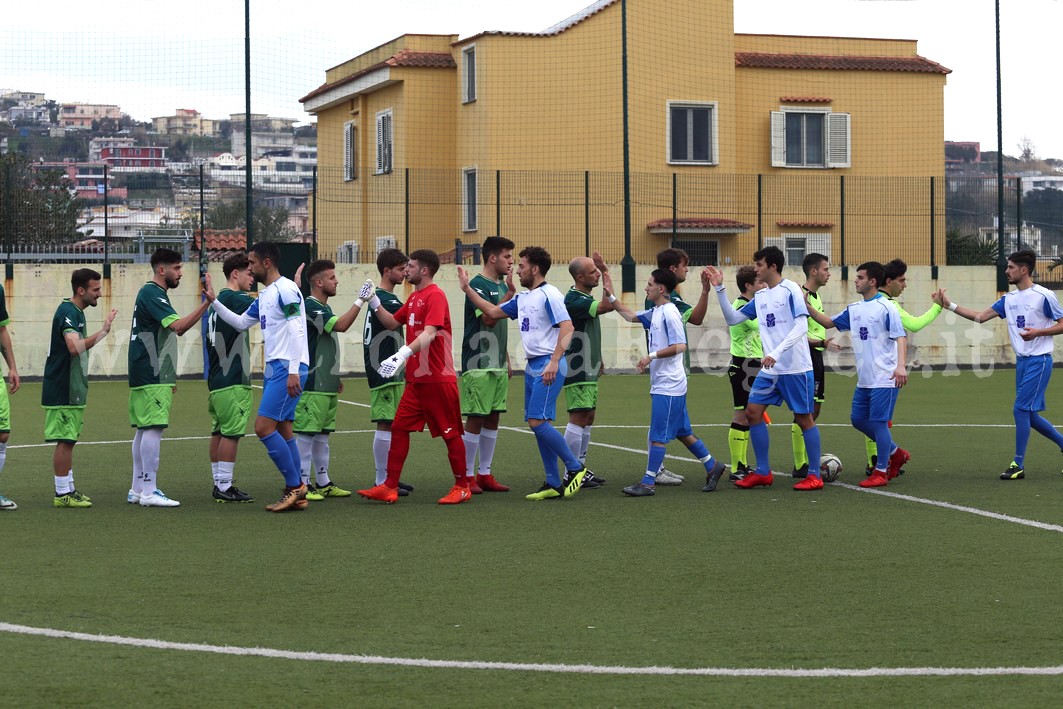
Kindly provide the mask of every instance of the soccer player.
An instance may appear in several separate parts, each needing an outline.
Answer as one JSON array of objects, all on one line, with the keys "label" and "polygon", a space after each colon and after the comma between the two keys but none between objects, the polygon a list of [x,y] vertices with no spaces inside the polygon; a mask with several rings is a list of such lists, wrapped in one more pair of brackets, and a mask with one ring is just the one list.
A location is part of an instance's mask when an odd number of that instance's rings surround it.
[{"label": "soccer player", "polygon": [[[401,472],[409,451],[411,433],[423,431],[426,423],[433,438],[442,437],[447,449],[447,456],[454,478],[454,484],[438,504],[448,505],[469,502],[472,497],[466,472],[461,409],[452,352],[452,329],[448,302],[444,293],[432,280],[439,269],[439,257],[434,251],[424,249],[411,252],[405,268],[405,277],[416,289],[409,299],[392,315],[377,298],[370,299],[370,307],[384,327],[396,331],[402,323],[406,323],[406,344],[377,366],[380,377],[391,378],[405,365],[406,383],[393,421],[385,482],[357,492],[361,497],[391,504],[397,501]],[[367,291],[359,296],[372,294],[372,283]]]},{"label": "soccer player", "polygon": [[[824,351],[828,349],[832,351],[841,350],[831,339],[826,337],[825,329],[813,318],[809,316],[807,342],[810,353],[814,382],[814,394],[813,419],[818,420],[822,404],[825,399],[825,376]],[[831,275],[828,256],[817,253],[810,253],[803,259],[802,267],[806,280],[801,289],[806,293],[806,306],[821,313],[825,312],[818,290],[828,284]],[[791,427],[791,434],[794,465],[793,477],[799,479],[808,476],[809,460],[804,443],[803,431],[795,420]]]},{"label": "soccer player", "polygon": [[[343,390],[343,384],[339,377],[339,346],[335,333],[347,332],[355,321],[364,303],[360,298],[342,315],[336,316],[327,302],[336,294],[338,283],[333,260],[320,259],[310,263],[306,275],[311,287],[311,295],[305,300],[309,360],[311,364],[303,391],[297,405],[293,427],[300,455],[301,483],[307,486],[307,500],[322,501],[328,497],[349,497],[352,493],[334,484],[329,477],[330,452],[328,435],[335,430],[338,396]],[[314,471],[316,487],[309,479],[311,466]]]},{"label": "soccer player", "polygon": [[[461,356],[462,372],[460,380],[462,411],[466,418],[464,440],[466,455],[466,472],[472,493],[478,494],[484,491],[505,492],[509,487],[497,481],[491,471],[497,439],[500,414],[507,410],[509,371],[507,319],[498,320],[479,311],[466,296],[464,308],[464,333]],[[509,300],[515,293],[512,276],[514,242],[500,235],[486,238],[481,248],[483,271],[472,279],[470,285],[482,297],[496,305]]]},{"label": "soccer player", "polygon": [[[730,426],[728,438],[731,461],[731,481],[740,480],[753,470],[748,466],[749,422],[745,412],[754,380],[761,368],[762,347],[757,320],[743,321],[730,327],[730,344],[731,362],[727,371],[732,390],[734,413]],[[740,294],[731,305],[735,310],[739,310],[751,301],[755,292],[765,285],[757,279],[754,267],[749,265],[737,268],[736,281]]]},{"label": "soccer player", "polygon": [[646,472],[640,482],[622,489],[623,494],[635,497],[655,495],[655,481],[663,464],[667,443],[674,439],[679,439],[704,466],[706,471],[706,484],[703,488],[704,493],[714,491],[727,465],[711,456],[704,443],[693,434],[686,406],[687,378],[682,356],[687,347],[682,318],[670,295],[677,285],[677,280],[672,270],[658,269],[651,273],[645,288],[647,299],[654,304],[654,308],[636,313],[628,308],[606,289],[607,297],[622,318],[630,322],[639,322],[647,331],[649,353],[637,362],[636,367],[640,373],[650,371],[651,419]]},{"label": "soccer player", "polygon": [[[385,327],[371,308],[366,311],[363,350],[366,377],[370,392],[370,408],[371,422],[376,424],[373,446],[375,469],[375,485],[383,485],[387,476],[387,462],[392,436],[392,424],[404,387],[403,375],[398,374],[385,378],[378,373],[377,367],[397,352],[403,344],[403,334],[401,325],[394,331]],[[405,281],[405,270],[408,258],[396,248],[385,248],[377,255],[376,265],[381,278],[374,293],[385,309],[393,315],[401,308],[403,303],[394,293],[394,288]],[[398,496],[406,496],[413,490],[413,486],[401,481],[398,486]]]},{"label": "soccer player", "polygon": [[[565,296],[564,304],[574,326],[574,334],[565,355],[568,373],[565,379],[564,389],[569,419],[564,436],[569,448],[581,464],[585,466],[598,399],[598,379],[603,369],[600,316],[615,309],[609,300],[596,300],[591,292],[599,285],[603,274],[592,258],[578,257],[569,262],[569,272],[573,279],[573,285]],[[607,481],[588,471],[581,486],[588,489],[599,487]]]},{"label": "soccer player", "polygon": [[[6,296],[2,285],[0,285],[0,348],[8,368],[7,386],[0,386],[0,472],[2,472],[6,459],[6,451],[10,433],[10,406],[8,394],[17,392],[20,386],[20,378],[18,374],[10,334],[7,327],[10,321],[6,306]],[[12,511],[17,509],[17,503],[0,494],[0,511]]]},{"label": "soccer player", "polygon": [[1009,255],[1005,272],[1009,284],[1017,287],[980,313],[954,303],[943,293],[943,306],[964,318],[980,323],[1000,317],[1006,320],[1010,340],[1016,355],[1016,396],[1012,412],[1016,423],[1015,456],[1010,464],[1000,476],[1002,480],[1024,479],[1024,461],[1031,428],[1050,440],[1063,451],[1063,437],[1048,420],[1039,414],[1046,409],[1046,393],[1052,371],[1053,336],[1063,333],[1063,312],[1054,293],[1032,281],[1036,266],[1036,254],[1030,250],[1020,250]]},{"label": "soccer player", "polygon": [[[470,285],[467,273],[459,266],[457,272],[462,289],[481,312],[498,319],[507,318],[518,320],[522,344],[528,361],[525,373],[525,418],[536,438],[544,468],[546,480],[540,489],[526,496],[527,500],[538,501],[572,496],[577,493],[588,470],[573,454],[561,433],[551,423],[556,414],[556,400],[564,384],[567,368],[563,355],[569,344],[574,330],[562,297],[557,288],[546,282],[546,276],[551,266],[551,257],[544,248],[533,246],[524,248],[519,254],[518,275],[522,287],[528,289],[498,307],[478,295]],[[567,472],[563,480],[556,465],[558,457],[564,462]]]},{"label": "soccer player", "polygon": [[[246,430],[252,407],[252,393],[250,381],[250,357],[248,335],[220,320],[212,307],[208,312],[207,348],[208,358],[208,410],[211,420],[211,437],[209,451],[213,481],[212,499],[220,503],[238,502],[249,503],[255,501],[252,496],[238,489],[233,483],[234,469],[238,445]],[[230,256],[223,262],[223,273],[226,278],[226,287],[217,293],[217,299],[237,315],[244,312],[256,301],[248,292],[254,280],[247,255],[242,252]]]},{"label": "soccer player", "polygon": [[308,375],[309,356],[305,323],[306,315],[304,300],[297,284],[279,273],[280,251],[273,242],[260,242],[251,247],[248,255],[251,271],[257,281],[265,286],[253,304],[241,314],[235,313],[215,297],[207,275],[205,293],[219,318],[241,332],[258,323],[263,329],[266,366],[264,372],[263,393],[255,421],[255,433],[266,448],[269,456],[284,478],[285,486],[280,499],[265,508],[275,513],[307,509],[306,485],[302,484],[300,474],[300,456],[293,432],[295,410]]},{"label": "soccer player", "polygon": [[156,485],[162,435],[169,422],[169,415],[176,386],[177,337],[182,335],[197,325],[210,303],[204,299],[194,311],[182,318],[174,310],[168,296],[168,291],[179,286],[182,276],[182,255],[172,250],[160,247],[151,256],[152,279],[142,286],[136,298],[131,325],[127,377],[130,392],[128,405],[130,425],[136,429],[132,444],[133,472],[132,486],[127,495],[127,503],[149,507],[177,507],[181,503],[166,496]]},{"label": "soccer player", "polygon": [[879,292],[879,284],[885,281],[885,270],[880,262],[867,262],[858,266],[854,286],[863,299],[852,304],[831,319],[812,307],[808,315],[824,328],[836,328],[841,331],[851,331],[858,377],[851,408],[851,422],[855,428],[877,442],[877,462],[872,474],[859,483],[861,487],[883,487],[895,476],[903,458],[903,450],[893,442],[888,423],[892,417],[899,389],[907,383],[906,358],[907,339],[896,304]]},{"label": "soccer player", "polygon": [[81,432],[88,387],[88,351],[107,336],[118,311],[113,308],[105,318],[100,330],[90,336],[86,336],[87,327],[84,311],[87,307],[95,307],[101,294],[101,274],[91,269],[83,268],[73,271],[71,278],[72,296],[62,301],[53,316],[49,348],[46,360],[42,388],[42,407],[45,411],[45,441],[56,443],[53,459],[55,494],[53,505],[58,508],[86,508],[92,505],[90,498],[75,489],[72,464],[72,452]]},{"label": "soccer player", "polygon": [[[820,461],[820,436],[815,421],[812,417],[814,384],[811,361],[807,344],[807,310],[800,286],[780,275],[785,263],[785,255],[777,246],[767,246],[754,254],[756,276],[768,286],[756,292],[752,301],[736,311],[727,298],[722,272],[711,266],[707,267],[709,281],[715,288],[723,315],[728,325],[732,326],[748,319],[757,318],[764,352],[761,371],[756,375],[746,411],[750,427],[750,436],[757,462],[757,470],[734,483],[743,489],[773,484],[773,474],[769,465],[769,437],[763,413],[769,405],[787,404],[802,429],[809,459]],[[793,487],[798,491],[823,489],[819,466],[810,466],[808,476]]]}]

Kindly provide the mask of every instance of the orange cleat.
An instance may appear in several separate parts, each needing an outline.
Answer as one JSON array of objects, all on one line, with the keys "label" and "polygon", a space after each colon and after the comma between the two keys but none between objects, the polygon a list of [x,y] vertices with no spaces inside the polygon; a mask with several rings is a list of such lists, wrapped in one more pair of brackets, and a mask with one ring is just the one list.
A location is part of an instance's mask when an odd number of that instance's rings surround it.
[{"label": "orange cleat", "polygon": [[475,480],[478,485],[483,491],[500,492],[505,492],[510,490],[509,486],[499,483],[492,474],[486,475],[477,475]]},{"label": "orange cleat", "polygon": [[810,475],[793,486],[794,491],[810,491],[823,489],[824,485],[821,477],[816,475]]},{"label": "orange cleat", "polygon": [[471,488],[454,485],[445,497],[439,499],[438,503],[442,505],[454,505],[469,502],[472,498]]},{"label": "orange cleat", "polygon": [[766,476],[755,472],[751,472],[741,479],[735,482],[736,487],[747,489],[760,486],[771,486],[773,483],[773,474],[770,470]]},{"label": "orange cleat", "polygon": [[898,476],[903,465],[910,460],[911,457],[908,451],[898,447],[889,457],[887,476],[889,480]]},{"label": "orange cleat", "polygon": [[365,490],[358,490],[357,493],[361,496],[367,499],[380,501],[389,504],[394,504],[398,498],[398,488],[390,488],[385,484],[381,484]]},{"label": "orange cleat", "polygon": [[881,487],[888,485],[888,474],[878,470],[874,470],[871,475],[860,481],[859,485],[864,488]]}]

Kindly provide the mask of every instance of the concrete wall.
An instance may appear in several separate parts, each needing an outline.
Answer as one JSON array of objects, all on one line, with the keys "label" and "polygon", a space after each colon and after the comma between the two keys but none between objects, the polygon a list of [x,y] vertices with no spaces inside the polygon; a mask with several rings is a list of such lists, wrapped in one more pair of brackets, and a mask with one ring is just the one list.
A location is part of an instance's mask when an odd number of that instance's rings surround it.
[{"label": "concrete wall", "polygon": [[[69,275],[75,266],[69,265],[15,265],[14,278],[6,283],[7,305],[11,318],[10,329],[21,376],[42,376],[47,353],[50,323],[58,302],[69,294]],[[913,348],[908,359],[915,367],[957,365],[983,368],[1015,362],[1004,325],[999,320],[979,326],[945,311],[935,323],[910,338]],[[89,334],[96,331],[111,306],[121,311],[110,336],[91,351],[90,373],[97,375],[125,376],[132,307],[138,290],[151,273],[146,265],[116,266],[97,308],[87,311]],[[937,287],[947,287],[950,297],[960,304],[980,310],[997,300],[994,269],[986,267],[953,267],[942,269],[940,282],[930,281],[930,268],[914,267],[908,271],[909,287],[902,299],[906,309],[918,316],[930,306],[930,292]],[[703,326],[689,326],[692,366],[718,370],[727,366],[729,339],[714,294],[710,294],[708,313]],[[642,329],[629,325],[613,314],[602,319],[604,358],[608,369],[630,370],[646,348]],[[374,267],[366,265],[339,265],[339,291],[331,305],[340,312],[349,307],[362,280],[377,277]],[[453,266],[443,266],[436,280],[449,296],[455,334],[455,360],[459,360],[463,302]],[[351,330],[340,335],[342,358],[341,371],[354,374],[363,372],[362,343],[363,318],[359,318]],[[203,372],[201,331],[193,329],[180,338],[179,373],[186,376]],[[841,267],[834,266],[834,277],[824,292],[826,311],[832,315],[857,297],[850,282],[841,282]],[[170,294],[177,313],[186,314],[196,307],[199,295],[192,268],[187,268],[184,282]],[[685,299],[694,304],[700,294],[699,269],[691,269],[684,291]],[[524,360],[516,330],[509,336],[513,366],[522,367]],[[852,369],[851,351],[827,355],[828,365]],[[565,292],[571,284],[563,265],[554,265],[552,282]],[[260,369],[262,360],[261,337],[256,329],[252,335],[253,360]],[[211,264],[211,274],[216,286],[224,281],[219,264]],[[641,289],[651,269],[640,265],[636,279]],[[729,296],[736,296],[732,269],[726,269]],[[627,303],[641,309],[641,292],[626,296]],[[788,270],[786,276],[799,279],[799,272]],[[611,269],[619,275],[619,265]]]}]

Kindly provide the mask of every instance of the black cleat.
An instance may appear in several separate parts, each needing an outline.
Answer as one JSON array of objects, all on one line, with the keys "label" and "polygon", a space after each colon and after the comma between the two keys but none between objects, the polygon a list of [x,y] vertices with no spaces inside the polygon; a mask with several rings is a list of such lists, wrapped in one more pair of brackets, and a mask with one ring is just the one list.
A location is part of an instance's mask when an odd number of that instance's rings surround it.
[{"label": "black cleat", "polygon": [[809,471],[809,464],[805,462],[800,468],[795,468],[791,474],[792,478],[797,479],[803,479],[808,477]]},{"label": "black cleat", "polygon": [[752,470],[744,463],[739,463],[736,469],[729,474],[729,481],[734,482],[741,480]]},{"label": "black cleat", "polygon": [[626,495],[634,497],[653,496],[655,493],[655,486],[639,483],[623,488],[622,492]]},{"label": "black cleat", "polygon": [[582,483],[583,488],[591,489],[599,487],[605,484],[606,480],[596,475],[592,472],[588,470]]},{"label": "black cleat", "polygon": [[727,467],[722,461],[716,460],[712,471],[707,474],[706,479],[706,485],[702,488],[702,492],[712,492],[716,490],[719,481]]},{"label": "black cleat", "polygon": [[1015,480],[1024,479],[1024,469],[1015,463],[1013,461],[1010,466],[1000,475],[1000,480]]},{"label": "black cleat", "polygon": [[254,498],[250,495],[241,491],[237,487],[232,486],[227,490],[223,492],[216,486],[214,486],[212,495],[215,501],[219,503],[228,503],[232,502],[247,503],[253,502]]}]

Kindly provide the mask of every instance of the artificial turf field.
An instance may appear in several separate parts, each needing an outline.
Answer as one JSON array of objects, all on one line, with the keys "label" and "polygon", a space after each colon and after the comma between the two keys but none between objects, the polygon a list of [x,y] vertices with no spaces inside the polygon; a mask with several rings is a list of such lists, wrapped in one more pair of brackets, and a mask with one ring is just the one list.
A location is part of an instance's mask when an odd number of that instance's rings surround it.
[{"label": "artificial turf field", "polygon": [[[687,483],[644,500],[625,498],[619,488],[636,481],[644,468],[649,379],[630,375],[603,378],[593,447],[587,463],[610,483],[565,501],[532,503],[522,498],[542,481],[534,437],[507,429],[500,436],[494,473],[514,491],[480,496],[456,508],[435,504],[451,485],[443,445],[415,435],[404,477],[417,491],[390,507],[352,497],[313,503],[307,513],[269,514],[262,507],[279,493],[280,478],[253,435],[242,442],[235,482],[259,498],[253,505],[220,505],[210,499],[205,384],[182,380],[162,450],[159,486],[183,505],[176,510],[127,506],[130,465],[124,382],[93,382],[82,441],[75,451],[76,486],[94,499],[92,510],[52,508],[51,448],[43,446],[39,383],[27,383],[12,399],[14,425],[0,490],[19,503],[18,511],[0,513],[0,623],[177,643],[448,661],[586,665],[552,670],[436,667],[228,655],[16,634],[0,624],[0,706],[192,706],[658,706],[1051,705],[1063,694],[1063,612],[1059,605],[1063,547],[1063,455],[1034,433],[1022,482],[997,480],[1014,450],[1010,415],[1014,372],[914,375],[899,399],[894,435],[913,455],[904,475],[879,494],[852,487],[863,475],[863,439],[847,425],[853,378],[830,374],[823,416],[823,451],[837,453],[846,465],[841,482],[818,493],[795,493],[784,476],[771,489],[739,490],[725,482],[716,493],[702,494],[703,469],[675,442],[667,466],[688,476]],[[349,489],[370,485],[373,477],[367,408],[342,404],[331,444],[333,481]],[[688,405],[695,430],[726,461],[731,389],[723,375],[692,375]],[[749,669],[749,676],[594,673],[599,667]],[[791,469],[788,416],[773,408],[773,469]],[[903,672],[782,677],[768,670],[907,668]],[[523,381],[515,377],[503,425],[519,427]],[[1048,674],[976,675],[976,669],[1048,667]],[[354,379],[340,399],[367,403],[365,381]],[[1052,387],[1048,415],[1063,423],[1063,403]],[[993,518],[924,502],[943,502],[1010,517]],[[928,667],[964,672],[958,676],[920,675]]]}]

